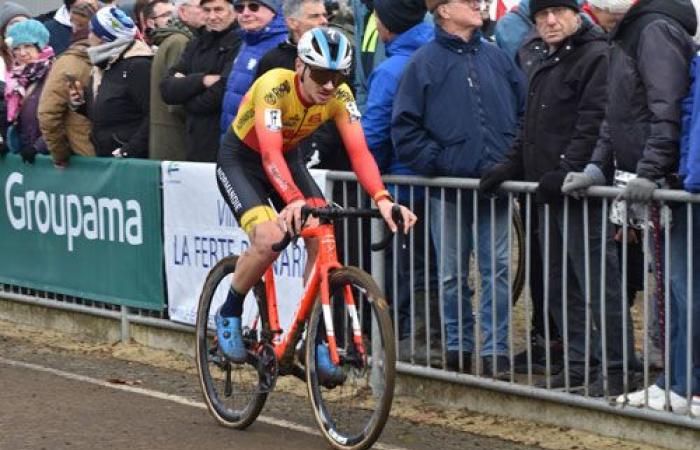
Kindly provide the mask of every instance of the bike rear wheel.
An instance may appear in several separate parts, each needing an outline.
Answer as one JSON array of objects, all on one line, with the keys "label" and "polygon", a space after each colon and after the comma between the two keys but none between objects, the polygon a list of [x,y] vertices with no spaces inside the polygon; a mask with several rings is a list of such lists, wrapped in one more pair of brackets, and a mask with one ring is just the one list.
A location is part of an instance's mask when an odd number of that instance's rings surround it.
[{"label": "bike rear wheel", "polygon": [[[378,438],[388,418],[393,398],[395,373],[395,350],[388,304],[372,277],[363,271],[353,267],[345,267],[332,272],[329,277],[331,304],[330,315],[333,321],[334,331],[345,379],[343,383],[330,389],[320,385],[316,361],[316,344],[326,340],[323,308],[319,297],[310,317],[306,341],[306,372],[309,397],[314,414],[324,436],[333,447],[344,450],[357,450],[369,448]],[[344,302],[343,294],[345,286],[350,286],[358,314],[363,336],[362,342],[366,352],[364,359],[353,341],[351,311]]]},{"label": "bike rear wheel", "polygon": [[249,360],[242,364],[235,364],[229,361],[218,348],[215,325],[213,318],[217,308],[224,300],[231,284],[231,277],[235,269],[237,256],[223,258],[209,273],[200,297],[196,325],[196,358],[199,380],[205,402],[210,412],[220,424],[231,428],[243,429],[253,423],[263,408],[267,397],[267,391],[262,385],[268,382],[257,371],[258,360],[251,349],[260,348],[256,330],[244,330],[244,340],[249,351]]}]

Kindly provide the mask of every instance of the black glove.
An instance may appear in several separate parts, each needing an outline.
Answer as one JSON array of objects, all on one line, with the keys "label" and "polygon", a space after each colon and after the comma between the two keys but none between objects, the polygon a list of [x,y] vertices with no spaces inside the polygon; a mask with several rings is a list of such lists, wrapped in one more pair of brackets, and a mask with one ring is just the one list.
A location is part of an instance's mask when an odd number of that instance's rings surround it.
[{"label": "black glove", "polygon": [[25,146],[25,147],[21,149],[20,153],[23,161],[25,163],[34,164],[37,152],[37,150],[32,146]]},{"label": "black glove", "polygon": [[544,174],[539,181],[539,184],[536,191],[535,201],[542,204],[559,205],[563,203],[562,185],[566,176],[567,172],[562,170],[555,170]]},{"label": "black glove", "polygon": [[480,180],[478,190],[481,195],[486,196],[493,196],[504,181],[514,179],[518,174],[517,169],[510,164],[506,163],[496,165],[483,174]]},{"label": "black glove", "polygon": [[0,141],[0,157],[4,157],[9,151],[9,149],[3,140],[1,143]]}]

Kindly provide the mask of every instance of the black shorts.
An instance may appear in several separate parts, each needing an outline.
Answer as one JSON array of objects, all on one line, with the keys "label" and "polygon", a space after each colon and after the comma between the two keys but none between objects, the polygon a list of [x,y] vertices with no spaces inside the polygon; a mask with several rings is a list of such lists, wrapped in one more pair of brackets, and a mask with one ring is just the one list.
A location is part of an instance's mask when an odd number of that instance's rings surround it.
[{"label": "black shorts", "polygon": [[[242,229],[248,234],[256,224],[276,219],[277,215],[275,210],[280,211],[286,204],[269,181],[263,168],[261,155],[253,149],[245,145],[234,133],[229,130],[224,137],[218,153],[216,170],[217,184],[221,193]],[[296,148],[285,152],[284,156],[294,181],[305,198],[323,199],[323,194],[306,167],[302,152]]]}]

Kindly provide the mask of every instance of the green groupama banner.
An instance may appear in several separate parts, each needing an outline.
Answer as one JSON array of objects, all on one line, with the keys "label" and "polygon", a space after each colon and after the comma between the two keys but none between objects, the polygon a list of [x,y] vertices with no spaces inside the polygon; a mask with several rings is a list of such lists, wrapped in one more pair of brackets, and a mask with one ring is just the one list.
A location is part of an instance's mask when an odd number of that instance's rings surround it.
[{"label": "green groupama banner", "polygon": [[0,282],[133,307],[161,310],[164,306],[163,277],[162,219],[160,189],[160,164],[154,161],[72,157],[66,169],[56,169],[48,157],[38,157],[34,165],[23,164],[17,155],[8,155],[0,160],[0,184],[3,192],[0,201]]}]

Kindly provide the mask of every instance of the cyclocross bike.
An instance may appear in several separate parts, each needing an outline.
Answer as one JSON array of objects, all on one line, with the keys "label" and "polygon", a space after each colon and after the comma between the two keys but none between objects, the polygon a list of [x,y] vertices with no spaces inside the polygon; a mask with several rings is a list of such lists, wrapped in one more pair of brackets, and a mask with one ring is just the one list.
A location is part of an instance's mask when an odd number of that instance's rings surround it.
[{"label": "cyclocross bike", "polygon": [[[319,219],[318,225],[303,228],[300,237],[318,238],[319,249],[312,272],[289,329],[286,333],[280,328],[273,270],[270,266],[263,278],[252,290],[259,310],[252,324],[242,331],[249,359],[243,364],[234,364],[225,357],[218,347],[213,316],[229,288],[238,257],[233,256],[222,259],[209,273],[200,297],[196,328],[196,353],[199,378],[204,398],[209,410],[219,423],[232,428],[243,429],[253,423],[261,411],[269,393],[273,391],[278,376],[293,375],[306,382],[308,394],[315,418],[324,436],[335,449],[367,449],[377,440],[387,420],[393,399],[395,372],[395,347],[388,305],[376,283],[369,274],[355,267],[343,267],[337,260],[333,221],[349,218],[382,218],[375,209],[345,209],[335,206],[302,209],[303,224],[310,215]],[[316,350],[319,343],[327,344],[333,363],[343,369],[344,380],[336,385],[321,385],[316,366]],[[283,241],[272,247],[279,252],[298,236],[287,235]],[[389,233],[383,242],[371,245],[373,250],[384,248],[391,243],[393,236]],[[394,219],[401,219],[395,206]]]}]

